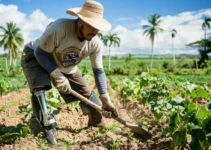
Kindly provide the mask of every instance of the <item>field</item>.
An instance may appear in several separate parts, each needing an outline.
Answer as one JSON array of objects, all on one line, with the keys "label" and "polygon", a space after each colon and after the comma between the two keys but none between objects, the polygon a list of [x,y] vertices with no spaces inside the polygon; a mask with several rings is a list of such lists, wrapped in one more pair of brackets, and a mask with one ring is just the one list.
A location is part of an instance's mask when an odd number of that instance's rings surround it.
[{"label": "field", "polygon": [[[2,68],[0,83],[1,96],[0,101],[0,150],[44,149],[61,150],[118,150],[126,149],[135,150],[165,150],[173,149],[177,150],[188,149],[209,149],[211,132],[209,128],[211,124],[211,115],[210,111],[211,91],[210,92],[211,79],[207,69],[199,70],[189,66],[187,68],[181,67],[184,64],[190,64],[194,60],[191,58],[182,58],[177,60],[178,64],[172,71],[172,59],[156,58],[154,61],[154,65],[152,70],[148,73],[150,60],[146,58],[140,58],[129,62],[125,62],[125,58],[113,58],[111,63],[113,68],[110,72],[107,67],[108,61],[104,59],[105,70],[108,77],[107,80],[108,88],[111,98],[117,109],[120,117],[131,123],[138,124],[147,128],[153,134],[152,138],[147,139],[131,132],[131,130],[112,119],[105,118],[107,125],[106,127],[87,127],[88,117],[82,115],[78,102],[67,104],[62,100],[58,93],[54,88],[47,92],[49,111],[55,114],[57,125],[57,139],[58,145],[54,146],[50,145],[45,138],[40,135],[36,137],[32,135],[29,127],[28,120],[31,116],[30,94],[24,77],[19,65],[9,70],[9,74],[5,73],[5,65],[4,58],[0,57],[0,64]],[[94,82],[88,59],[86,59],[79,66],[84,73],[92,89],[97,92]]]},{"label": "field", "polygon": [[[124,118],[127,121],[133,123],[138,121],[142,118],[152,118],[151,125],[154,133],[154,137],[150,141],[145,141],[143,137],[137,136],[130,132],[130,130],[111,119],[106,119],[108,127],[106,128],[87,127],[87,116],[83,116],[81,110],[77,107],[72,107],[63,103],[60,109],[60,113],[56,115],[57,125],[57,132],[58,146],[50,146],[44,138],[33,137],[31,134],[28,134],[24,137],[18,138],[15,142],[9,143],[0,144],[0,150],[19,149],[65,149],[80,150],[115,149],[153,149],[155,148],[164,149],[169,147],[170,139],[159,139],[161,132],[161,126],[154,121],[152,113],[148,110],[137,102],[132,100],[125,102],[120,102],[118,96],[113,95],[112,98],[119,111],[120,116]],[[4,106],[5,101],[9,102],[8,103],[7,108],[0,112],[0,119],[1,123],[0,127],[3,128],[3,127],[16,126],[19,124],[25,124],[24,121],[26,113],[21,113],[18,106],[25,105],[29,103],[29,95],[24,93],[28,93],[29,90],[23,89],[18,91],[18,93],[13,93],[4,96],[1,100],[1,106]],[[119,127],[123,130],[120,132],[115,130],[116,127]]]}]

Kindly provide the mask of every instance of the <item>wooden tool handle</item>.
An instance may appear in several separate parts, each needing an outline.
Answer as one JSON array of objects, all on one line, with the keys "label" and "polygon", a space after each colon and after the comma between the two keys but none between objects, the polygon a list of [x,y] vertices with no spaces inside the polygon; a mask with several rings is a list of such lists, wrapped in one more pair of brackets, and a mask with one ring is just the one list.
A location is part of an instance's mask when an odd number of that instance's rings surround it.
[{"label": "wooden tool handle", "polygon": [[[103,111],[102,107],[101,107],[88,99],[78,93],[73,90],[71,92],[72,95],[78,98],[82,101],[89,105],[95,109],[101,112]],[[118,117],[113,117],[114,119],[121,123],[125,125],[129,124],[128,123],[122,119]]]}]

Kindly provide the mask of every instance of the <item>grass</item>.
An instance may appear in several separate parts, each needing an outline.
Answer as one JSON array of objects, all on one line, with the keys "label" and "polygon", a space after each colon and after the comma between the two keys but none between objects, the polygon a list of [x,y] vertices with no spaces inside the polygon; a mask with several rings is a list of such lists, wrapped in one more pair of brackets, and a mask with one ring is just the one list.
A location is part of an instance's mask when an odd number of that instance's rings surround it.
[{"label": "grass", "polygon": [[[150,57],[142,57],[140,56],[131,62],[132,63],[125,62],[126,58],[127,57],[118,57],[116,56],[111,58],[111,69],[114,68],[121,67],[129,70],[129,74],[128,76],[122,75],[111,75],[114,76],[118,76],[121,78],[128,77],[132,77],[136,75],[137,71],[141,72],[146,71],[149,69],[150,63],[151,62]],[[192,64],[194,60],[193,58],[183,57],[181,57],[176,59],[177,66],[176,70],[177,74],[176,76],[182,80],[180,81],[189,81],[193,83],[199,84],[203,84],[207,83],[210,87],[211,83],[211,76],[209,75],[205,75],[204,71],[202,70],[198,70],[201,72],[200,75],[194,75],[193,72],[193,68],[180,69],[181,66],[186,63],[187,64]],[[173,64],[173,62],[172,58],[163,57],[156,57],[153,61],[153,72],[165,75],[171,73],[163,69],[163,65],[167,63],[168,64]],[[83,73],[85,69],[85,74],[89,74],[92,75],[92,72],[90,60],[86,57],[79,65],[79,67]],[[103,57],[103,63],[105,68],[108,68],[108,57]],[[0,64],[4,69],[5,67],[5,57],[0,57]],[[17,61],[17,65],[20,65],[20,57]]]},{"label": "grass", "polygon": [[189,82],[202,85],[207,84],[209,86],[211,86],[211,76],[209,75],[186,75],[184,76],[176,76],[182,81],[191,81]]}]

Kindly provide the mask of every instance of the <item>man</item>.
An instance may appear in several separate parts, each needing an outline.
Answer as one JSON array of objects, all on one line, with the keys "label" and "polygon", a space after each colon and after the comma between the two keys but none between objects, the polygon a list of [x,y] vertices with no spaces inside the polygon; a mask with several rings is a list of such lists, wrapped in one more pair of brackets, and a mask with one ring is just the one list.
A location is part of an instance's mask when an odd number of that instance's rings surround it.
[{"label": "man", "polygon": [[[66,11],[68,14],[79,17],[76,19],[59,19],[49,24],[41,37],[27,44],[24,49],[21,63],[30,88],[30,92],[32,93],[32,102],[33,114],[36,119],[43,122],[41,123],[44,128],[50,126],[52,122],[52,116],[48,116],[45,98],[44,91],[51,88],[51,81],[58,90],[66,103],[76,100],[78,100],[70,94],[72,89],[100,106],[101,104],[94,92],[91,91],[85,79],[77,66],[83,58],[88,57],[89,56],[97,88],[99,92],[102,105],[104,111],[101,113],[82,102],[79,103],[84,115],[88,115],[89,119],[88,124],[90,126],[100,126],[104,125],[102,115],[106,117],[116,116],[118,115],[114,106],[110,99],[107,91],[106,78],[103,67],[102,62],[103,46],[97,34],[99,30],[108,31],[111,27],[110,23],[103,19],[103,6],[99,3],[95,1],[86,1],[82,8],[73,8]],[[42,111],[43,119],[39,118]]]}]

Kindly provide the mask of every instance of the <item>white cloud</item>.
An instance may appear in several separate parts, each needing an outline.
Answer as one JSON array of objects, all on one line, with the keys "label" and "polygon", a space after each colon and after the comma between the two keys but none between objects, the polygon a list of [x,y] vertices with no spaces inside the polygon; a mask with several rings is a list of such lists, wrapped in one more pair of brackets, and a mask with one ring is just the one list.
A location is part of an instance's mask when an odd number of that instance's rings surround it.
[{"label": "white cloud", "polygon": [[[23,33],[24,42],[26,43],[31,40],[35,38],[44,31],[44,30],[49,23],[54,20],[52,18],[48,18],[44,13],[39,10],[36,10],[34,11],[28,16],[25,14],[19,11],[17,6],[15,5],[6,5],[0,4],[0,25],[4,26],[5,28],[6,22],[14,21],[21,30],[22,35]],[[38,33],[40,34],[37,34]]]},{"label": "white cloud", "polygon": [[[204,16],[208,16],[211,17],[211,9],[203,9],[205,10],[201,10],[193,12],[184,12],[174,16],[169,16],[171,15],[160,17],[164,21],[161,23],[161,27],[165,30],[163,33],[159,33],[155,40],[154,49],[154,54],[171,54],[172,52],[172,41],[170,32],[172,29],[176,29],[177,33],[174,39],[174,48],[177,54],[183,53],[190,54],[194,54],[198,51],[197,50],[192,48],[187,47],[186,44],[199,40],[204,37],[204,32],[201,27],[203,20]],[[149,40],[146,36],[143,36],[143,30],[141,26],[147,24],[147,20],[141,20],[139,24],[137,24],[136,29],[130,30],[125,27],[121,25],[116,26],[111,32],[113,33],[117,33],[121,40],[121,47],[119,48],[112,48],[112,54],[127,54],[132,52],[135,53],[139,54],[146,53],[151,53],[151,44]],[[105,51],[107,54],[107,47]],[[210,33],[210,30],[207,32]]]},{"label": "white cloud", "polygon": [[[182,53],[194,54],[196,51],[195,49],[187,48],[186,45],[187,44],[194,41],[199,40],[204,37],[204,32],[201,27],[203,21],[203,17],[207,16],[211,17],[211,9],[204,9],[199,11],[189,12],[183,12],[177,15],[172,16],[170,15],[160,17],[163,21],[161,26],[166,32],[159,33],[155,40],[154,51],[155,54],[167,54],[171,53],[171,43],[172,43],[170,31],[174,29],[178,30],[176,36],[174,40],[175,50],[177,54]],[[19,11],[17,5],[6,5],[0,4],[0,25],[5,26],[6,22],[13,21],[20,27],[24,37],[25,43],[39,36],[43,32],[46,27],[53,19],[46,16],[43,12],[38,9],[33,11],[31,14],[27,15]],[[136,18],[120,18],[119,21],[124,21],[124,23],[137,20],[137,24],[132,27],[127,27],[120,23],[109,32],[113,33],[117,33],[121,40],[120,47],[116,48],[112,47],[111,54],[126,54],[131,53],[142,54],[151,53],[151,44],[147,37],[143,35],[143,30],[141,26],[147,23],[148,18],[144,19]],[[108,55],[108,48],[105,47],[104,53]],[[211,33],[209,29],[208,33]]]},{"label": "white cloud", "polygon": [[117,21],[124,21],[133,20],[133,18],[129,18],[121,17],[123,18],[118,18]]}]

